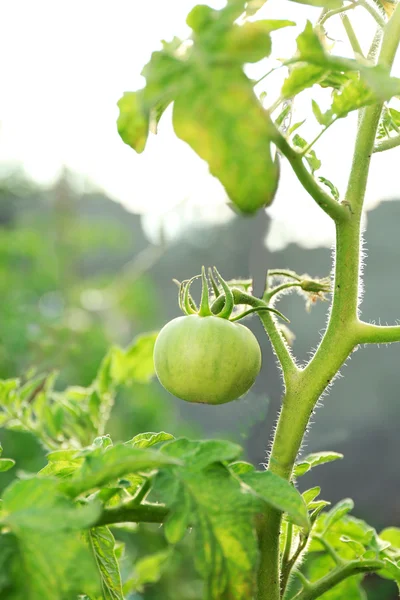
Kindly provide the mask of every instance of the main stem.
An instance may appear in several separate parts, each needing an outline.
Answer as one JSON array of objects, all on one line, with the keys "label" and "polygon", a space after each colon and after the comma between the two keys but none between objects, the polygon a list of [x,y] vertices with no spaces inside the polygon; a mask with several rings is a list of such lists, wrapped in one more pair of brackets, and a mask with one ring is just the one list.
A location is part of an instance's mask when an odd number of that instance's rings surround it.
[{"label": "main stem", "polygon": [[[286,390],[272,446],[268,467],[271,471],[287,480],[291,478],[294,464],[307,428],[310,416],[317,402],[356,345],[359,325],[358,310],[361,226],[361,218],[370,165],[382,104],[377,104],[364,109],[359,124],[349,182],[344,204],[351,214],[347,220],[336,220],[336,251],[334,293],[331,313],[327,329],[317,351],[307,367],[293,375],[286,383]],[[264,514],[264,525],[260,537],[261,556],[258,581],[258,600],[280,600],[280,574],[279,545],[281,514],[269,508]],[[398,5],[386,29],[378,63],[388,67],[392,65],[400,36],[400,5]]]}]

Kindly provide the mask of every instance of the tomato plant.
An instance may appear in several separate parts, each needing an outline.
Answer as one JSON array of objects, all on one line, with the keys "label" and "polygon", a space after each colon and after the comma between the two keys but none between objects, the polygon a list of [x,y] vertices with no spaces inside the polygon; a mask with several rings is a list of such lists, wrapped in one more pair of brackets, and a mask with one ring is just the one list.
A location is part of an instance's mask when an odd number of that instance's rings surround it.
[{"label": "tomato plant", "polygon": [[[178,305],[187,314],[169,323],[162,331],[137,338],[129,348],[112,347],[92,384],[86,388],[70,387],[59,393],[51,377],[3,381],[0,386],[2,426],[33,432],[47,451],[47,463],[37,476],[17,478],[4,492],[1,508],[0,598],[60,600],[81,597],[92,600],[129,597],[162,576],[173,554],[188,540],[195,570],[203,582],[200,593],[206,600],[324,600],[365,598],[363,576],[372,572],[400,586],[400,529],[394,526],[379,532],[351,514],[354,502],[346,498],[331,508],[317,486],[300,494],[296,481],[311,469],[344,457],[330,450],[302,456],[301,447],[313,410],[352,352],[360,345],[400,342],[400,325],[379,326],[362,319],[360,303],[360,256],[363,207],[372,155],[400,145],[399,114],[393,105],[400,95],[400,80],[391,74],[400,39],[400,4],[394,1],[292,0],[322,10],[299,33],[291,19],[290,1],[284,5],[286,19],[268,19],[269,3],[264,0],[228,0],[223,9],[198,6],[189,13],[190,39],[164,42],[142,71],[147,85],[138,91],[126,93],[119,102],[118,129],[124,141],[138,152],[144,151],[150,128],[154,131],[167,105],[174,103],[174,132],[208,163],[212,174],[220,180],[235,211],[253,214],[279,199],[280,165],[287,162],[312,201],[331,219],[336,231],[334,277],[318,279],[276,267],[267,271],[263,293],[258,298],[252,291],[252,279],[225,281],[216,271],[202,272],[202,292],[199,308],[191,294],[192,279],[179,284]],[[259,470],[241,459],[241,448],[229,441],[176,439],[166,432],[147,432],[115,444],[105,431],[118,387],[130,381],[146,381],[154,375],[154,363],[162,384],[185,400],[218,404],[238,397],[252,385],[260,367],[259,345],[249,330],[234,321],[256,312],[272,345],[282,373],[285,391],[266,467]],[[311,301],[331,296],[329,319],[317,349],[305,366],[297,362],[275,303],[295,289]],[[341,195],[333,182],[315,174],[322,166],[314,148],[325,131],[354,111],[358,111],[353,160],[346,191]],[[113,536],[120,526],[132,533],[132,523],[162,523],[167,549],[121,575],[119,564],[121,551]],[[310,105],[318,130],[310,142],[298,134],[305,121],[291,122],[298,95],[306,90],[313,95],[314,86],[330,91],[328,107],[322,109],[313,97]],[[270,65],[275,35],[295,36],[297,49],[294,55]],[[367,52],[361,47],[354,26],[362,9],[377,29]],[[329,34],[332,19],[341,18],[352,56],[338,54]],[[259,80],[250,79],[247,64],[259,62],[267,68]],[[280,69],[286,76],[280,89],[269,83],[272,72]],[[0,470],[6,471],[15,465],[11,458],[1,458]]]}]

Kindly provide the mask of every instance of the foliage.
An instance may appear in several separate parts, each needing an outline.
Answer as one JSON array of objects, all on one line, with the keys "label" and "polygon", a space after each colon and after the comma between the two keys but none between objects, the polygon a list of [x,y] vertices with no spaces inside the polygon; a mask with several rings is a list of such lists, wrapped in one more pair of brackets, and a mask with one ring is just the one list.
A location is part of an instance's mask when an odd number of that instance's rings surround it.
[{"label": "foliage", "polygon": [[[257,469],[241,459],[242,448],[225,440],[191,440],[162,431],[141,433],[124,442],[115,442],[106,431],[118,391],[133,383],[145,385],[154,375],[153,354],[157,333],[138,335],[127,349],[112,345],[90,385],[60,386],[54,372],[33,373],[0,381],[0,424],[6,429],[32,433],[46,452],[47,463],[36,474],[20,472],[4,491],[0,510],[0,599],[52,599],[121,600],[164,577],[184,548],[201,583],[194,593],[208,600],[304,600],[366,597],[362,587],[363,574],[373,572],[400,585],[400,529],[391,526],[379,533],[365,522],[352,516],[353,500],[344,499],[328,510],[329,502],[319,499],[319,486],[299,493],[296,480],[315,467],[343,458],[336,452],[319,452],[297,459],[312,409],[352,351],[360,344],[400,341],[400,326],[376,326],[359,319],[360,224],[371,154],[397,144],[398,113],[385,103],[400,94],[400,81],[390,74],[400,35],[400,5],[385,16],[366,6],[382,30],[378,56],[373,48],[368,59],[362,58],[350,21],[343,19],[356,58],[343,58],[328,48],[324,26],[331,16],[355,7],[338,1],[302,0],[298,3],[324,8],[317,25],[308,22],[298,37],[296,55],[281,64],[289,70],[279,96],[268,111],[259,100],[244,65],[270,58],[273,48],[272,32],[290,32],[292,21],[252,20],[264,1],[229,0],[221,11],[199,4],[186,19],[192,33],[189,41],[175,39],[153,54],[143,71],[146,87],[125,94],[119,103],[118,129],[124,141],[142,153],[150,130],[156,131],[162,112],[174,101],[174,129],[209,166],[211,173],[221,181],[234,208],[249,214],[272,204],[279,182],[279,155],[287,159],[305,190],[336,224],[337,239],[334,283],[285,270],[268,271],[262,298],[251,295],[251,281],[226,282],[217,273],[202,274],[202,298],[197,317],[235,320],[257,312],[281,366],[286,390],[267,468]],[[277,321],[274,303],[285,293],[298,290],[308,303],[334,295],[327,329],[312,359],[302,368],[296,362]],[[327,178],[313,176],[322,165],[312,147],[330,126],[356,109],[360,114],[353,169],[344,198]],[[314,100],[312,111],[322,129],[311,144],[295,132],[303,122],[287,127],[293,97],[316,84],[331,90],[331,107],[324,113]],[[137,523],[163,524],[164,546],[132,563],[124,564],[123,545],[115,540],[119,533],[131,534]],[[191,280],[180,285],[179,302],[188,314],[198,311],[190,292]],[[14,468],[14,459],[0,457],[0,471]],[[215,373],[223,362],[227,355],[213,357]],[[66,236],[64,249],[73,247],[73,240]],[[65,253],[59,258],[67,275]]]}]

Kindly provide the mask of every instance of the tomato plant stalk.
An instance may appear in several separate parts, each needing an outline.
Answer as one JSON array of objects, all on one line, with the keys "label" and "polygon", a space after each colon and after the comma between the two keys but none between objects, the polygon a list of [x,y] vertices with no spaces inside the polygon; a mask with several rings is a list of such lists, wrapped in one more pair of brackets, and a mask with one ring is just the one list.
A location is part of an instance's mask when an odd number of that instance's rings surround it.
[{"label": "tomato plant stalk", "polygon": [[[316,201],[336,222],[336,246],[333,302],[327,329],[314,356],[304,369],[299,369],[288,355],[279,348],[280,342],[270,336],[281,364],[286,388],[269,459],[268,469],[289,481],[312,412],[316,404],[357,344],[400,340],[400,329],[396,327],[380,327],[363,323],[358,317],[360,272],[361,218],[371,158],[382,107],[380,103],[363,109],[358,128],[353,159],[345,201],[334,210],[330,203],[324,204],[324,196]],[[280,578],[280,553],[279,542],[282,514],[269,507],[264,516],[264,524],[260,536],[261,557],[258,580],[258,600],[277,600],[281,599]],[[398,47],[400,36],[400,5],[398,5],[385,29],[378,64],[387,67],[391,67]],[[295,171],[306,189],[312,192],[309,180],[298,160],[292,153],[288,153],[287,159],[295,166]],[[259,314],[269,333],[273,327],[272,317],[268,314]],[[285,154],[287,150],[285,141],[276,136],[277,147]],[[310,599],[318,596],[309,593],[303,597]]]}]

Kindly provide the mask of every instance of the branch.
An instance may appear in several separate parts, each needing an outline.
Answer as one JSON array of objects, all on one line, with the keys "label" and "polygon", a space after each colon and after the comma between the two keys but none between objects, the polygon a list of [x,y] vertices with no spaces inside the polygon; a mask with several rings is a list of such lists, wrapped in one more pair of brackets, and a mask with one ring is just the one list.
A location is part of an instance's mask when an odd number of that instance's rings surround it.
[{"label": "branch", "polygon": [[357,339],[359,344],[370,344],[389,343],[400,342],[400,326],[383,326],[362,322],[359,323],[358,330],[358,334]]},{"label": "branch", "polygon": [[342,14],[341,17],[342,22],[355,56],[357,58],[357,55],[362,58],[365,58],[361,47],[352,25],[350,19],[346,14]]},{"label": "branch", "polygon": [[293,148],[291,146],[286,139],[271,122],[271,126],[273,129],[271,133],[271,138],[273,142],[290,163],[297,177],[305,189],[321,208],[336,222],[347,220],[349,213],[346,207],[340,204],[322,189],[304,164],[302,155]]},{"label": "branch", "polygon": [[98,519],[92,527],[96,527],[118,523],[129,522],[138,523],[136,522],[155,523],[163,523],[168,515],[168,509],[162,505],[144,503],[138,506],[132,501],[116,508],[104,509]]},{"label": "branch", "polygon": [[361,6],[367,11],[369,12],[379,26],[379,27],[384,28],[386,24],[386,22],[384,18],[379,11],[369,4],[370,3],[366,0],[358,0],[357,4]]},{"label": "branch", "polygon": [[266,302],[269,302],[273,296],[293,287],[301,287],[303,282],[299,281],[290,281],[292,282],[288,282],[281,284],[275,288],[271,290],[266,292],[263,297]]},{"label": "branch", "polygon": [[372,560],[368,561],[367,560],[360,562],[356,561],[352,561],[343,566],[336,568],[328,574],[312,584],[307,588],[302,590],[295,596],[293,600],[314,600],[347,578],[359,574],[374,571],[381,569],[384,565],[381,561]]},{"label": "branch", "polygon": [[336,9],[333,9],[326,12],[321,16],[317,23],[318,25],[322,26],[328,19],[337,14],[343,13],[349,10],[353,9],[357,6],[355,2],[352,2],[352,3],[346,6],[342,6]]},{"label": "branch", "polygon": [[373,151],[375,153],[385,151],[396,147],[400,145],[400,133],[399,135],[384,140],[375,145]]}]

